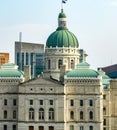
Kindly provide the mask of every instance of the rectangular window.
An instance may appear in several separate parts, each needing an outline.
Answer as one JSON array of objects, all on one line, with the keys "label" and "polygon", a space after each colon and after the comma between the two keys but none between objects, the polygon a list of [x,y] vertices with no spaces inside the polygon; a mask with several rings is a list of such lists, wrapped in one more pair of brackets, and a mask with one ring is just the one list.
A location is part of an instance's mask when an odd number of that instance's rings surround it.
[{"label": "rectangular window", "polygon": [[106,115],[106,107],[104,107],[103,110],[103,115]]},{"label": "rectangular window", "polygon": [[83,106],[83,100],[80,100],[80,106]]},{"label": "rectangular window", "polygon": [[93,130],[93,126],[89,126],[89,130]]},{"label": "rectangular window", "polygon": [[38,101],[40,102],[40,105],[43,105],[43,100]]},{"label": "rectangular window", "polygon": [[82,126],[80,126],[80,130],[84,130],[84,127]]},{"label": "rectangular window", "polygon": [[16,104],[16,99],[13,99],[13,105],[16,106],[17,102]]},{"label": "rectangular window", "polygon": [[29,130],[34,130],[34,126],[29,126]]},{"label": "rectangular window", "polygon": [[93,106],[93,100],[89,100],[89,106]]},{"label": "rectangular window", "polygon": [[33,100],[30,100],[30,105],[33,105]]},{"label": "rectangular window", "polygon": [[7,125],[4,125],[3,128],[3,130],[7,130]]},{"label": "rectangular window", "polygon": [[7,105],[7,99],[4,99],[4,105]]},{"label": "rectangular window", "polygon": [[11,126],[13,127],[13,130],[16,130],[16,125]]},{"label": "rectangular window", "polygon": [[70,102],[70,106],[74,106],[74,100],[71,99]]},{"label": "rectangular window", "polygon": [[53,100],[50,100],[50,105],[53,105]]},{"label": "rectangular window", "polygon": [[16,110],[14,110],[13,113],[13,119],[16,119]]},{"label": "rectangular window", "polygon": [[4,119],[7,119],[7,111],[5,109],[4,114]]},{"label": "rectangular window", "polygon": [[106,95],[103,95],[103,99],[106,100]]},{"label": "rectangular window", "polygon": [[103,125],[106,125],[106,119],[103,120]]},{"label": "rectangular window", "polygon": [[74,126],[72,125],[70,125],[70,130],[74,130]]}]

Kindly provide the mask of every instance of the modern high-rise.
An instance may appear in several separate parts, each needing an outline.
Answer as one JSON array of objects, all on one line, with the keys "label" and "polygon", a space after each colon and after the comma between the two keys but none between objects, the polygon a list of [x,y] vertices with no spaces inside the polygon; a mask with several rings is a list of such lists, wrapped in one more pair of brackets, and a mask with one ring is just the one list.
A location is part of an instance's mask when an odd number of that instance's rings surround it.
[{"label": "modern high-rise", "polygon": [[24,66],[26,65],[30,65],[31,67],[31,76],[32,78],[36,77],[43,71],[44,67],[44,44],[38,44],[34,43],[22,42],[17,41],[16,43],[15,41],[15,64],[17,64],[18,65],[20,70],[24,71]]},{"label": "modern high-rise", "polygon": [[1,51],[0,56],[0,69],[2,65],[9,62],[9,53],[2,53]]}]

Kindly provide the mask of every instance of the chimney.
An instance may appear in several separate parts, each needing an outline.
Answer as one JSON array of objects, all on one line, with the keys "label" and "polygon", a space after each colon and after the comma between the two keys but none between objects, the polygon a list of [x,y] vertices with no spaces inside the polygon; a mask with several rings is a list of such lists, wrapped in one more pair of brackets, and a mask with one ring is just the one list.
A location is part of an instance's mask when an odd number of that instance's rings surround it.
[{"label": "chimney", "polygon": [[25,81],[27,81],[31,79],[31,66],[29,65],[25,65],[24,68],[24,75]]},{"label": "chimney", "polygon": [[61,83],[64,83],[64,76],[66,72],[66,65],[61,65],[60,68],[60,78],[59,79]]}]

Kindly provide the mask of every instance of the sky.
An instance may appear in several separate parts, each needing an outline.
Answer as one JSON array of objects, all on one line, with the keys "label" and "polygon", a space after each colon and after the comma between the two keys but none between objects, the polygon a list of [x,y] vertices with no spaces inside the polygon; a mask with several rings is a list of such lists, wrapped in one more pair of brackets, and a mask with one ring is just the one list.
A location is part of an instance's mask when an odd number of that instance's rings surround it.
[{"label": "sky", "polygon": [[[75,34],[78,39],[79,43],[79,48],[85,50],[88,55],[87,61],[91,66],[92,68],[103,67],[108,66],[113,64],[117,64],[117,0],[67,0],[66,4],[63,4],[64,11],[67,17],[67,26],[69,30]],[[55,31],[58,25],[57,19],[59,14],[61,10],[61,0],[0,0],[0,52],[6,52],[10,53],[10,62],[14,62],[14,53],[15,41],[19,41],[19,33],[22,32],[22,41],[25,42],[38,43],[45,44],[48,37],[51,33]]]}]

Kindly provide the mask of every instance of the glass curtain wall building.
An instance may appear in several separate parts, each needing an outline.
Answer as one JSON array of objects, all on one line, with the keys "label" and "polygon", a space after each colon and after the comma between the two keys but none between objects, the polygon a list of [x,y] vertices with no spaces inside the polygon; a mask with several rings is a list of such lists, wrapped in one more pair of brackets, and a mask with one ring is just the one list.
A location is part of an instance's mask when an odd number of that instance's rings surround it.
[{"label": "glass curtain wall building", "polygon": [[44,69],[44,44],[26,43],[28,42],[15,42],[15,64],[17,64],[18,65],[20,70],[24,71],[24,66],[26,65],[30,65],[31,69],[31,77],[33,78],[38,76]]}]

